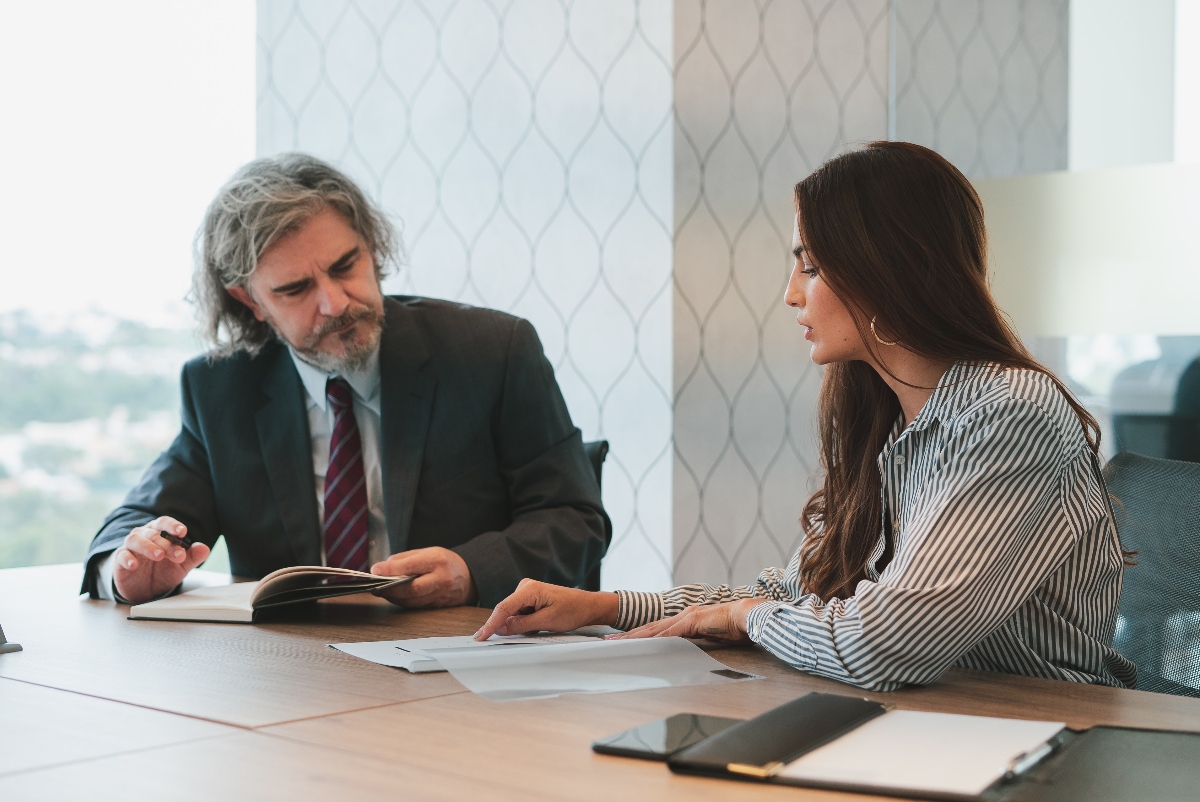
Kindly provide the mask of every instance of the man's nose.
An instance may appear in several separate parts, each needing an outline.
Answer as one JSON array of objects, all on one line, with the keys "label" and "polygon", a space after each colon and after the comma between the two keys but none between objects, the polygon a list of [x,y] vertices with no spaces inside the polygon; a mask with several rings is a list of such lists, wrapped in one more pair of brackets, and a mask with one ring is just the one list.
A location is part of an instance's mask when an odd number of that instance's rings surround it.
[{"label": "man's nose", "polygon": [[349,298],[339,283],[326,277],[318,280],[317,293],[319,312],[325,317],[336,317],[344,313],[349,305]]}]

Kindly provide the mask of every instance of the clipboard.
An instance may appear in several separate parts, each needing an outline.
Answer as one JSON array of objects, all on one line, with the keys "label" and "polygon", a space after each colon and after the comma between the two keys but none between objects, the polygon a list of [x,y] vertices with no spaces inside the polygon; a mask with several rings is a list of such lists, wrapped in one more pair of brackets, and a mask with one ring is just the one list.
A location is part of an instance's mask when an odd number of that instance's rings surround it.
[{"label": "clipboard", "polygon": [[723,731],[671,757],[667,762],[673,772],[729,779],[912,798],[1001,802],[1081,802],[1102,799],[1174,802],[1195,797],[1200,784],[1200,734],[1110,727],[1074,731],[1057,722],[1035,722],[953,714],[894,710],[891,706],[856,697],[811,693]]}]

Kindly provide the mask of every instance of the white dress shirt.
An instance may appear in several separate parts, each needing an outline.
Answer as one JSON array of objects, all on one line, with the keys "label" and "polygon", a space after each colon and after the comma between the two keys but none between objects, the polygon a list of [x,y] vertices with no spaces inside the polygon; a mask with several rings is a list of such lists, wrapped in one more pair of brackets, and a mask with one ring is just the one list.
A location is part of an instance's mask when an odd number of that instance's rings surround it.
[{"label": "white dress shirt", "polygon": [[[363,371],[329,373],[304,361],[288,348],[304,388],[313,465],[314,487],[320,519],[324,522],[324,488],[329,456],[334,414],[327,400],[325,389],[328,379],[341,376],[351,387],[354,404],[354,413],[361,437],[368,506],[368,542],[369,562],[373,564],[387,559],[391,552],[385,522],[381,462],[381,414],[379,352],[375,350]],[[114,600],[112,576],[115,551],[97,565],[97,587],[100,598]],[[321,553],[325,564],[324,540],[322,536]]]}]

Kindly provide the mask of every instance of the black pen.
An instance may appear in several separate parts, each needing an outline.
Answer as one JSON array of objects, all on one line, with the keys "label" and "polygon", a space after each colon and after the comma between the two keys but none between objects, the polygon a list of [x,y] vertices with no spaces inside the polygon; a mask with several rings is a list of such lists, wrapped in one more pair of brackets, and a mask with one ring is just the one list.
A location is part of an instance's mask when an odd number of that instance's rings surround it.
[{"label": "black pen", "polygon": [[180,537],[170,534],[165,531],[160,531],[160,536],[174,545],[187,550],[195,543],[188,538],[186,537]]}]

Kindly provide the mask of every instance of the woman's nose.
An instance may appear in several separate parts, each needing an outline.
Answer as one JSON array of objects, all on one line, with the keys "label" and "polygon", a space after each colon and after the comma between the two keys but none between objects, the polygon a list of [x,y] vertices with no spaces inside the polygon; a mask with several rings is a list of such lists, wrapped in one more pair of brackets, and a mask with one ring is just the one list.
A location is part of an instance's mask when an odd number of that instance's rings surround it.
[{"label": "woman's nose", "polygon": [[800,274],[799,270],[793,270],[785,292],[785,304],[791,307],[797,308],[803,306],[805,298],[798,279]]}]

